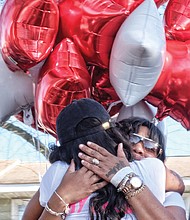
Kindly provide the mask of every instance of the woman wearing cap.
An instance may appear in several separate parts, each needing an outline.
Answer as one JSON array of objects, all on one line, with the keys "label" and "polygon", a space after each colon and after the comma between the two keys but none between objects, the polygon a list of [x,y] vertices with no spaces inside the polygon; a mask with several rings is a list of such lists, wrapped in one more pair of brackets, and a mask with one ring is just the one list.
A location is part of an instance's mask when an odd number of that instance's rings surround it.
[{"label": "woman wearing cap", "polygon": [[[91,99],[81,99],[72,103],[61,111],[57,119],[56,125],[58,138],[60,143],[60,147],[56,146],[50,155],[51,166],[44,176],[40,185],[40,189],[29,204],[25,212],[23,219],[56,219],[79,219],[83,220],[88,219],[132,219],[145,220],[154,219],[172,220],[180,218],[174,216],[163,207],[163,203],[165,198],[165,167],[158,159],[150,158],[143,161],[131,162],[127,160],[131,161],[130,146],[127,140],[123,138],[119,131],[110,121],[110,117],[104,108],[97,102]],[[100,177],[107,181],[107,185],[99,179]],[[77,171],[73,172],[74,165]],[[81,152],[80,150],[84,151],[88,156]],[[84,145],[88,142],[89,147]],[[148,166],[151,161],[152,167]],[[39,201],[41,206],[46,208],[40,208]],[[81,183],[85,183],[85,188]],[[184,210],[180,210],[184,215]],[[155,171],[160,170],[158,174]],[[86,178],[88,181],[83,182]],[[96,141],[96,144],[91,143]],[[87,169],[81,166],[84,165]],[[118,158],[116,155],[118,151]],[[98,176],[94,175],[96,172]]]}]

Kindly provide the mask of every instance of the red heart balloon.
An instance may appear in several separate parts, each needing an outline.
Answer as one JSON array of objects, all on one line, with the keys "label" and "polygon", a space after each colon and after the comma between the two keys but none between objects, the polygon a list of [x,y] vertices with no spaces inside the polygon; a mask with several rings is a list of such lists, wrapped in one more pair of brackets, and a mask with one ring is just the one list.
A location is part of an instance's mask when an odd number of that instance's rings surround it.
[{"label": "red heart balloon", "polygon": [[56,137],[56,118],[61,110],[66,106],[71,103],[73,99],[78,99],[83,98],[90,97],[91,78],[86,67],[86,65],[80,53],[72,41],[68,39],[63,39],[55,48],[48,58],[41,70],[39,80],[37,87],[35,99],[38,121],[41,127],[45,130],[49,132]]},{"label": "red heart balloon", "polygon": [[117,4],[121,5],[131,12],[139,5],[144,1],[142,0],[114,0],[114,2],[119,3]]},{"label": "red heart balloon", "polygon": [[27,71],[28,69],[44,59],[48,56],[53,47],[58,29],[59,16],[59,12],[58,7],[54,0],[37,0],[33,1],[29,0],[7,0],[2,10],[0,18],[0,43],[2,50],[2,54],[5,61],[10,69],[14,71],[20,69]]},{"label": "red heart balloon", "polygon": [[186,42],[167,40],[167,51],[166,55],[165,64],[161,74],[155,86],[148,96],[144,98],[151,104],[159,108],[156,116],[161,121],[165,116],[170,116],[174,119],[179,122],[188,130],[190,129],[190,52],[189,54],[190,46],[190,40]]},{"label": "red heart balloon", "polygon": [[165,18],[165,27],[166,35],[167,39],[171,39],[176,40],[185,41],[190,39],[190,18],[189,13],[190,15],[190,9],[189,4],[190,6],[190,0],[170,0],[166,8],[164,16]]},{"label": "red heart balloon", "polygon": [[[125,8],[131,12],[140,4],[144,1],[142,0],[114,0],[114,2],[115,2],[125,7]],[[155,0],[155,2],[157,6],[158,7],[159,7],[168,1],[169,0]]]},{"label": "red heart balloon", "polygon": [[117,4],[110,0],[77,0],[73,1],[69,0],[65,0],[59,4],[60,18],[60,28],[59,39],[67,37],[73,40],[74,43],[79,47],[82,54],[84,58],[88,64],[92,64],[107,68],[109,61],[109,57],[113,41],[116,33],[128,14],[129,14],[129,11],[120,5]]},{"label": "red heart balloon", "polygon": [[169,1],[167,0],[155,0],[155,2],[158,8],[162,5],[163,5],[167,2]]},{"label": "red heart balloon", "polygon": [[[93,99],[94,99],[100,103],[107,109],[108,109],[111,104],[119,100],[120,100],[115,90],[111,84],[110,81],[109,77],[109,73],[108,69],[103,69],[99,67],[93,66],[89,68],[91,69],[90,70],[92,79],[92,95]],[[117,114],[120,109],[122,105],[123,104],[121,104],[113,107],[109,113],[112,115]]]}]

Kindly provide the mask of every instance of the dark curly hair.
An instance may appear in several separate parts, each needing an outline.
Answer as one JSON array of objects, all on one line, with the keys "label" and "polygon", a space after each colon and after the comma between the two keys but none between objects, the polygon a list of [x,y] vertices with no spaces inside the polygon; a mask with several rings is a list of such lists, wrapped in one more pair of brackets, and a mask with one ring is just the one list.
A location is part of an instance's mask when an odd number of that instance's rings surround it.
[{"label": "dark curly hair", "polygon": [[164,136],[157,126],[155,124],[144,118],[138,117],[129,117],[131,118],[124,119],[118,122],[123,135],[127,140],[128,138],[130,133],[138,133],[140,126],[144,126],[148,128],[149,130],[149,138],[158,143],[161,149],[162,149],[162,153],[157,155],[159,156],[157,158],[163,161],[164,162],[166,158],[165,149],[165,140]]},{"label": "dark curly hair", "polygon": [[[117,147],[119,143],[123,143],[125,153],[128,160],[131,161],[130,143],[129,143],[128,139],[124,138],[119,129],[116,125],[106,130],[102,130],[95,132],[97,133],[92,134],[73,140],[58,147],[58,146],[54,145],[50,154],[49,159],[51,163],[58,161],[63,161],[70,165],[72,159],[74,159],[75,164],[77,169],[81,169],[81,161],[77,154],[80,153],[79,144],[86,144],[89,140],[101,146],[116,156],[117,151]],[[90,218],[98,220],[110,219],[119,220],[125,215],[126,211],[129,206],[123,194],[124,193],[118,193],[116,188],[110,183],[101,189],[97,190],[95,195],[90,199],[89,210],[90,214]],[[96,118],[87,118],[79,122],[75,130],[79,133],[87,131],[87,130],[100,125],[102,123]]]}]

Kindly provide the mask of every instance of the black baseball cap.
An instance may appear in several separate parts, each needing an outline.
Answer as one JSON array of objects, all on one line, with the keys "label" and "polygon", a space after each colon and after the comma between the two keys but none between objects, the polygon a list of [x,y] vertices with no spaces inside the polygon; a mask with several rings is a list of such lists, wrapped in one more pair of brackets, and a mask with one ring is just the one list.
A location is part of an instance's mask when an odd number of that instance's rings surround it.
[{"label": "black baseball cap", "polygon": [[[89,98],[82,98],[84,99],[74,100],[73,99],[72,103],[65,107],[59,114],[56,121],[56,126],[57,134],[59,142],[61,145],[68,142],[75,140],[79,138],[99,132],[107,129],[111,127],[111,125],[113,126],[111,122],[111,118],[109,114],[106,110],[101,104],[94,100]],[[100,121],[100,125],[96,126],[84,131],[77,132],[76,129],[77,125],[83,120],[88,118],[95,118]]]}]

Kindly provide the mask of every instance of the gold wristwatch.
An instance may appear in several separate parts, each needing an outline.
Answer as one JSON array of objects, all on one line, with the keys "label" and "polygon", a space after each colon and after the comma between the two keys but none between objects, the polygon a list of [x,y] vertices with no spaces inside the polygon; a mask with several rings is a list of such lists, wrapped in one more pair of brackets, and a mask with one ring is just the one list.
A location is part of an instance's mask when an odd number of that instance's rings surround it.
[{"label": "gold wristwatch", "polygon": [[125,185],[122,189],[122,192],[125,194],[127,194],[134,191],[138,190],[143,184],[143,182],[139,176],[138,177],[135,173],[131,173],[128,175],[128,179]]}]

